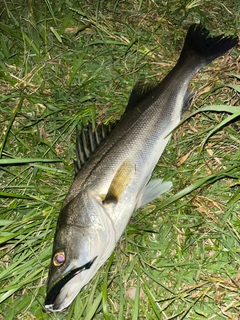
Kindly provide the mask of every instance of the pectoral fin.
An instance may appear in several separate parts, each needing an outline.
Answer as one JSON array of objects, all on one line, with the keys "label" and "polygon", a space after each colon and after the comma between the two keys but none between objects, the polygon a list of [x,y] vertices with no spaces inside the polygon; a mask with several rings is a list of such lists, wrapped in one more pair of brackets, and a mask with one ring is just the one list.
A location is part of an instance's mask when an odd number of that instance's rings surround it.
[{"label": "pectoral fin", "polygon": [[164,183],[162,179],[156,179],[158,180],[153,180],[148,183],[142,191],[139,196],[137,201],[136,208],[137,209],[148,203],[152,201],[162,194],[163,193],[167,191],[172,187],[172,183],[169,181]]},{"label": "pectoral fin", "polygon": [[129,159],[126,159],[119,168],[116,173],[113,179],[109,188],[106,196],[104,200],[103,199],[103,204],[112,202],[117,203],[122,194],[129,184],[132,178],[134,167],[132,163],[131,163]]}]

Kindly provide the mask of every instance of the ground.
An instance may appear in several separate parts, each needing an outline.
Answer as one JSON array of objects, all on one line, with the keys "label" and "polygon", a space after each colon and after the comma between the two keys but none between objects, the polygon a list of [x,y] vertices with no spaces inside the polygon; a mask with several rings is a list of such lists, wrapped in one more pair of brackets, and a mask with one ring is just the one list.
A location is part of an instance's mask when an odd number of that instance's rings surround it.
[{"label": "ground", "polygon": [[214,34],[238,35],[239,29],[239,6],[237,1],[148,1],[51,1],[20,1],[14,0],[1,2],[0,43],[0,99],[1,103],[0,160],[0,244],[0,272],[1,276],[0,301],[0,318],[5,319],[182,319],[238,319],[240,312],[239,288],[240,284],[239,255],[240,251],[239,188],[240,103],[239,46],[207,67],[197,75],[191,85],[195,93],[191,107],[180,127],[175,130],[173,137],[156,167],[153,176],[173,181],[173,189],[135,213],[113,254],[90,283],[82,291],[71,306],[62,314],[47,314],[41,309],[45,299],[47,274],[50,261],[53,237],[57,219],[61,205],[74,177],[73,162],[75,155],[76,126],[88,123],[113,122],[123,113],[133,86],[137,81],[154,82],[160,81],[174,65],[179,55],[187,29],[191,23],[200,22]]}]

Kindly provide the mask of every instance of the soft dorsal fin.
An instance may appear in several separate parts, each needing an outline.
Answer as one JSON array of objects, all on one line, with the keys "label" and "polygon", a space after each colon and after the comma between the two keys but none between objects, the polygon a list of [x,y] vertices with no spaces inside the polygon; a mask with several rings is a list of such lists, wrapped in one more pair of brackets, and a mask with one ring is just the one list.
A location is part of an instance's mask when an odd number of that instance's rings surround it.
[{"label": "soft dorsal fin", "polygon": [[142,100],[155,88],[156,84],[149,84],[141,82],[138,82],[134,87],[132,91],[127,105],[126,110],[127,111],[133,108]]},{"label": "soft dorsal fin", "polygon": [[78,130],[77,129],[76,148],[76,161],[74,161],[75,176],[76,175],[77,175],[81,168],[95,151],[97,148],[106,137],[112,130],[115,127],[116,123],[108,124],[109,125],[100,124],[96,127],[93,130],[92,124],[88,123],[86,126],[82,127],[80,134],[78,134]]}]

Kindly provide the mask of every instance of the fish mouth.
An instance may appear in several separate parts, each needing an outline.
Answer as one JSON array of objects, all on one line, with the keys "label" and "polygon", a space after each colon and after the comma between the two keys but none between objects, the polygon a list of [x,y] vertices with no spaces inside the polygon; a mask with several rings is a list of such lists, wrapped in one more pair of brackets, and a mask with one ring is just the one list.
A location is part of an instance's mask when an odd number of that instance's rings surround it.
[{"label": "fish mouth", "polygon": [[91,260],[84,265],[74,269],[70,271],[65,275],[56,283],[53,286],[48,293],[44,303],[46,311],[57,311],[58,308],[55,308],[54,304],[62,288],[74,277],[83,271],[86,270],[90,269],[95,260],[96,260],[97,256]]}]

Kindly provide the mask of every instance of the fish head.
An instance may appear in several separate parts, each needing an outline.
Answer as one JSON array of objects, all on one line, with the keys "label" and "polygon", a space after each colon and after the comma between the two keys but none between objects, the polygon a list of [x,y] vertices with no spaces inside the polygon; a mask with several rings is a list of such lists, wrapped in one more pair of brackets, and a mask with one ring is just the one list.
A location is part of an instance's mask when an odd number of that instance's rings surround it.
[{"label": "fish head", "polygon": [[[52,312],[61,311],[69,305],[80,291],[91,279],[96,273],[101,266],[109,257],[116,245],[116,241],[115,230],[112,221],[107,212],[100,199],[89,193],[82,202],[84,205],[77,206],[78,202],[77,199],[72,201],[60,214],[54,240],[52,257],[49,271],[47,287],[47,296],[45,302],[45,309]],[[83,211],[78,214],[80,218],[73,221],[74,214],[68,219],[69,214],[75,212],[77,208]]]}]

